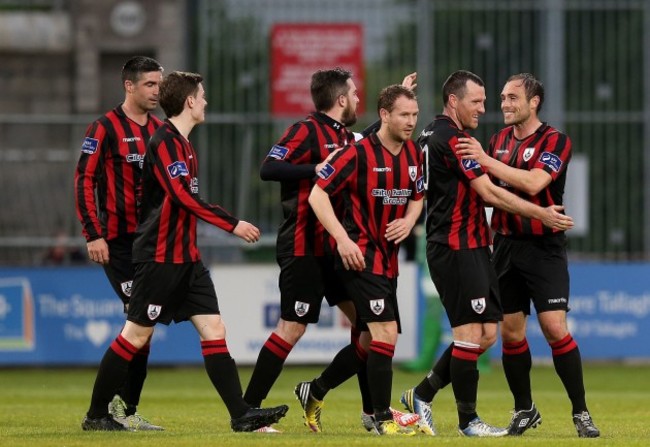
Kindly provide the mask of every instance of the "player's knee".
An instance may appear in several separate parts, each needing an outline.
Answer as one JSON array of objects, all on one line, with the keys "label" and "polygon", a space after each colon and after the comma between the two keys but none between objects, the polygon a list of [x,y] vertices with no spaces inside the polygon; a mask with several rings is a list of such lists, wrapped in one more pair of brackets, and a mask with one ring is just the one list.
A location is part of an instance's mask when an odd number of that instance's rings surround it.
[{"label": "player's knee", "polygon": [[276,334],[288,343],[293,344],[297,343],[306,331],[307,325],[301,323],[290,321],[280,320],[280,321],[276,329]]}]

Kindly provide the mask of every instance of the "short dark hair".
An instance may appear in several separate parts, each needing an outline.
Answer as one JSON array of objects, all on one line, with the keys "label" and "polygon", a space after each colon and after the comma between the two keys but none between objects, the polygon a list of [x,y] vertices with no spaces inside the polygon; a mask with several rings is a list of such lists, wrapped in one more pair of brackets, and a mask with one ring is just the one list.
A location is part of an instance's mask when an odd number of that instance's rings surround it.
[{"label": "short dark hair", "polygon": [[539,96],[539,103],[537,107],[537,114],[541,111],[544,100],[544,87],[541,81],[535,78],[534,74],[528,73],[520,73],[511,76],[506,82],[506,83],[519,80],[521,81],[524,87],[525,92],[527,101],[529,101],[535,96]]},{"label": "short dark hair", "polygon": [[404,96],[408,99],[413,100],[417,100],[415,93],[411,90],[399,84],[393,84],[395,85],[390,85],[382,89],[378,98],[377,109],[378,113],[382,108],[390,112],[393,110],[396,100],[400,97]]},{"label": "short dark hair", "polygon": [[121,72],[122,84],[128,80],[134,82],[134,83],[138,81],[141,74],[144,73],[159,71],[162,73],[164,69],[159,62],[152,58],[144,56],[134,56],[127,60],[123,67]]},{"label": "short dark hair", "polygon": [[200,74],[188,72],[173,71],[165,77],[160,85],[159,98],[160,105],[165,114],[168,118],[174,117],[181,114],[184,108],[185,100],[190,96],[196,96],[200,84],[204,78]]},{"label": "short dark hair", "polygon": [[325,111],[329,110],[335,105],[336,101],[340,95],[347,95],[349,87],[346,81],[352,77],[351,71],[337,67],[333,69],[323,70],[319,70],[313,73],[310,87],[312,100],[317,111]]},{"label": "short dark hair", "polygon": [[453,94],[454,95],[461,99],[464,97],[467,89],[466,87],[467,81],[471,81],[480,86],[484,86],[484,82],[478,75],[466,70],[459,70],[452,73],[447,79],[443,85],[443,103],[445,106],[448,104],[449,96]]}]

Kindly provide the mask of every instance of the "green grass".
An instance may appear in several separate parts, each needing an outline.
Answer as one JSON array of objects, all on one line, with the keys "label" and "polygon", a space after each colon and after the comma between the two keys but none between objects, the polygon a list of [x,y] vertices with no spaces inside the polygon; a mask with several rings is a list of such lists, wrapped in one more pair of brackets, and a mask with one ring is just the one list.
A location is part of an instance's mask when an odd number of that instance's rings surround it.
[{"label": "green grass", "polygon": [[[536,367],[532,374],[535,401],[543,417],[543,425],[519,438],[479,439],[460,438],[456,431],[456,413],[450,386],[439,394],[433,404],[434,417],[439,434],[435,439],[420,435],[409,438],[379,437],[367,434],[360,424],[360,401],[355,378],[328,394],[323,412],[324,434],[310,433],[302,424],[301,409],[293,395],[293,387],[299,381],[313,378],[322,368],[304,367],[287,367],[265,403],[269,405],[288,403],[291,410],[277,427],[284,432],[279,435],[243,433],[231,433],[226,410],[202,368],[151,368],[138,411],[167,429],[163,432],[105,433],[82,432],[80,422],[87,409],[96,370],[89,369],[0,369],[0,445],[5,446],[166,446],[304,446],[308,445],[329,446],[433,445],[460,445],[537,446],[554,447],[592,444],[603,446],[650,446],[650,366],[586,365],[584,372],[589,408],[603,436],[596,440],[578,439],[570,417],[571,408],[563,388],[552,367],[544,366]],[[480,374],[478,413],[489,423],[505,426],[509,422],[512,400],[500,367],[495,364],[490,372]],[[415,385],[423,375],[395,371],[392,404],[400,409],[399,396],[404,389]],[[248,382],[251,368],[242,368],[240,372],[243,384]]]}]

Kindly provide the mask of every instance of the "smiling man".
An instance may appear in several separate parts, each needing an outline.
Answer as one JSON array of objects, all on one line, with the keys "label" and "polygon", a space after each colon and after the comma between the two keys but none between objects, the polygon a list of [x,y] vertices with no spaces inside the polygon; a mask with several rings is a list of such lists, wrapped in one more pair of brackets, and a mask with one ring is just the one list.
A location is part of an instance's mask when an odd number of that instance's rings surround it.
[{"label": "smiling man", "polygon": [[560,213],[563,207],[551,205],[544,208],[522,199],[491,182],[484,167],[475,160],[462,158],[456,149],[459,139],[471,137],[467,131],[477,128],[480,116],[485,113],[485,87],[480,77],[468,71],[461,70],[451,74],[443,85],[443,113],[424,129],[418,141],[427,155],[427,217],[426,221],[427,241],[427,260],[431,277],[440,295],[452,328],[453,341],[427,376],[415,387],[404,392],[401,399],[409,410],[420,415],[420,428],[425,434],[434,435],[435,431],[431,411],[431,401],[438,390],[451,382],[456,400],[460,434],[466,436],[489,437],[506,436],[508,429],[495,427],[482,421],[476,411],[479,374],[477,367],[478,356],[496,341],[497,322],[503,319],[496,274],[490,260],[490,233],[484,208],[488,204],[510,212],[537,219],[550,228],[564,231],[574,226],[572,219]]}]

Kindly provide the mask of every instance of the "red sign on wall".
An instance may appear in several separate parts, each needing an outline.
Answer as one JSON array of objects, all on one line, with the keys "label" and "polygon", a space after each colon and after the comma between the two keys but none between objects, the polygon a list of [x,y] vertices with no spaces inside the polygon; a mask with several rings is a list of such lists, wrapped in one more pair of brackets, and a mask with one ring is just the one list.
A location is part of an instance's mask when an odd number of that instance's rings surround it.
[{"label": "red sign on wall", "polygon": [[[359,97],[363,99],[364,74],[362,66],[363,50],[362,25],[353,23],[286,23],[274,25],[271,31],[271,112],[273,116],[282,117],[303,116],[314,110],[310,92],[311,75],[317,70],[333,68],[338,66],[352,71]],[[357,114],[362,114],[364,109],[362,99],[357,110]]]}]

